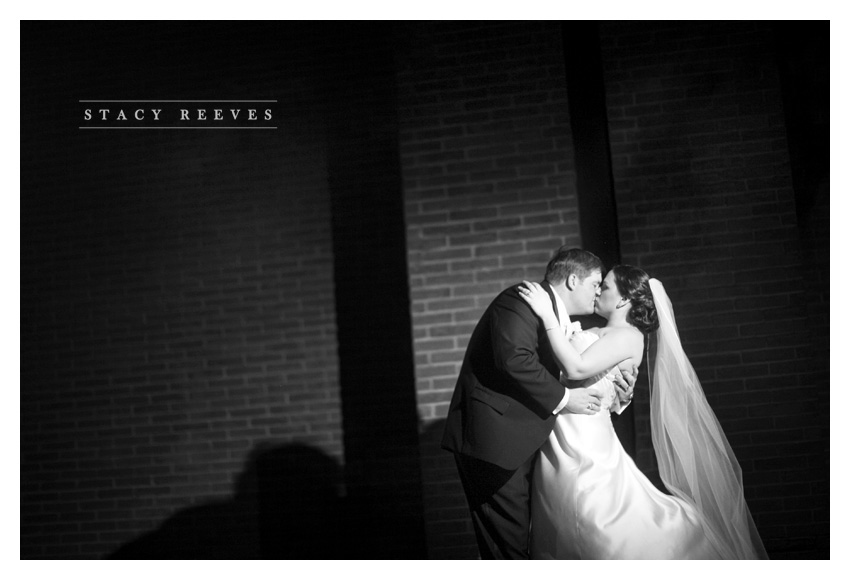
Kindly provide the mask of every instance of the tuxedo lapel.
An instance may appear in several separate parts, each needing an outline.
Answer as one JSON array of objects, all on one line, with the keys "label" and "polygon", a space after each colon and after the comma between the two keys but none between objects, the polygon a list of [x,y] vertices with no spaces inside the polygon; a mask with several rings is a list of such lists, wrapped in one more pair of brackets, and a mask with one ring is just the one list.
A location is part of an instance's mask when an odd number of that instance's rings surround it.
[{"label": "tuxedo lapel", "polygon": [[557,318],[560,324],[560,315],[558,306],[555,298],[554,291],[551,286],[548,282],[544,280],[540,285],[546,290],[549,295],[552,306]]}]

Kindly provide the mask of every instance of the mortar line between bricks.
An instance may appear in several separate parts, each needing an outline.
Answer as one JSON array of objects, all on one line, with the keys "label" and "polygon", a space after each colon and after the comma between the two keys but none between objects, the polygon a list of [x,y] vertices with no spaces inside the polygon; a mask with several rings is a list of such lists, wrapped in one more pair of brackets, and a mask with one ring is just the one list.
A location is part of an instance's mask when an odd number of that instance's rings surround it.
[{"label": "mortar line between bricks", "polygon": [[79,129],[100,130],[106,130],[110,129],[117,130],[131,130],[135,129],[142,130],[169,130],[167,129],[178,130],[204,129],[211,130],[225,130],[229,129],[238,130],[248,130],[277,129],[277,126],[265,127],[267,126],[259,127],[177,127],[173,126],[153,127],[90,127],[80,126]]},{"label": "mortar line between bricks", "polygon": [[90,100],[79,100],[80,103],[92,102],[93,103],[105,103],[109,102],[120,103],[124,102],[131,103],[152,102],[150,103],[169,102],[179,103],[182,102],[206,102],[221,103],[230,102],[237,103],[266,102],[275,103],[279,101],[275,100],[233,100],[221,99],[223,100],[213,99],[185,100],[158,100],[154,99],[146,100],[139,99],[103,100],[92,99]]}]

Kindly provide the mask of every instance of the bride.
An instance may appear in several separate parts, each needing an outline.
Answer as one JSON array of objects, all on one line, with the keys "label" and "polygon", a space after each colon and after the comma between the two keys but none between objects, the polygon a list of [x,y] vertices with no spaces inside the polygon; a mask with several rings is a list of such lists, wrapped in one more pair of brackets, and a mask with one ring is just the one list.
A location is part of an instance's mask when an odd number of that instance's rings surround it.
[{"label": "bride", "polygon": [[[537,283],[524,282],[518,292],[545,324],[547,334],[570,387],[592,387],[602,393],[602,410],[595,415],[559,414],[555,428],[541,449],[533,478],[531,558],[582,559],[754,559],[768,558],[744,499],[740,468],[717,420],[707,402],[694,371],[681,347],[671,304],[662,285],[637,267],[614,266],[605,278],[594,311],[608,320],[606,327],[577,332],[569,339],[562,333],[547,292]],[[657,341],[657,353],[650,373],[651,429],[661,478],[673,496],[660,492],[641,472],[619,442],[612,425],[610,413],[623,411],[613,382],[605,376],[641,364],[646,339],[654,335]]]}]

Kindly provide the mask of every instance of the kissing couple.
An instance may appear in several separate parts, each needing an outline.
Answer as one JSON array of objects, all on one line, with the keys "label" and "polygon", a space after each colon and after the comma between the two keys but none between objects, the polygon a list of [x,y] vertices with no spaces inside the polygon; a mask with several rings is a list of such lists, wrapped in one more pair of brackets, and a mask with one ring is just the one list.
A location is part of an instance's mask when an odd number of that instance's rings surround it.
[{"label": "kissing couple", "polygon": [[[662,284],[637,267],[618,265],[606,273],[600,259],[588,251],[561,247],[548,264],[542,283],[524,282],[501,291],[485,311],[471,336],[448,412],[442,446],[453,453],[469,505],[481,557],[487,559],[761,559],[768,558],[745,501],[740,468],[680,342],[672,306]],[[621,445],[611,423],[611,412],[621,413],[631,402],[639,366],[644,362],[650,340],[655,342],[655,359],[646,362],[649,373],[652,439],[662,480],[672,495],[659,491],[642,473]],[[582,330],[569,317],[594,312],[607,320],[605,327]]]}]

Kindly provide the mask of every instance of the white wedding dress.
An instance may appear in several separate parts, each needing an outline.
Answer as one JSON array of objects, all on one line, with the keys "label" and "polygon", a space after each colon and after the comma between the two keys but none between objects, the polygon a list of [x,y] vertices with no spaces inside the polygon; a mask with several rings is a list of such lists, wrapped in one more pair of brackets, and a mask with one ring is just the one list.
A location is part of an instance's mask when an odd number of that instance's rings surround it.
[{"label": "white wedding dress", "polygon": [[[593,386],[603,393],[602,410],[595,415],[559,414],[553,431],[541,449],[534,473],[531,503],[532,519],[531,557],[537,559],[716,559],[722,556],[707,538],[700,513],[687,501],[662,493],[645,477],[621,445],[611,422],[611,411],[620,412],[615,386],[604,373],[569,386]],[[584,331],[572,335],[571,344],[581,353],[600,337],[595,333]]]}]

